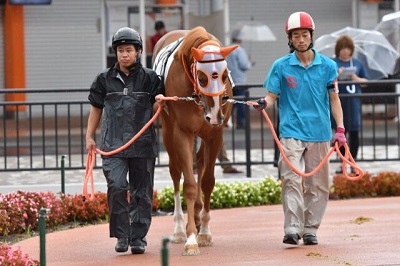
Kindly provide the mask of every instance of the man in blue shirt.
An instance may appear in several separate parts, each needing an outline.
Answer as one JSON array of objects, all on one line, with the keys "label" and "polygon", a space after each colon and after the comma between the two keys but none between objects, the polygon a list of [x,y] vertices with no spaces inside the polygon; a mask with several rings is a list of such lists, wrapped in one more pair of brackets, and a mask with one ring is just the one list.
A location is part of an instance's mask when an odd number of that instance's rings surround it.
[{"label": "man in blue shirt", "polygon": [[[267,93],[266,97],[257,100],[258,105],[256,109],[261,110],[269,106],[273,106],[279,96],[279,115],[280,123],[279,127],[280,141],[284,152],[292,165],[303,172],[310,172],[315,169],[329,152],[332,135],[330,119],[330,109],[338,127],[333,140],[341,146],[346,143],[344,132],[342,108],[335,85],[338,73],[337,65],[334,61],[312,49],[315,26],[313,20],[307,12],[296,12],[290,15],[286,23],[286,31],[289,41],[289,46],[293,52],[275,61],[264,83]],[[281,155],[278,165],[283,180],[282,193],[282,200],[284,215],[284,235],[283,243],[297,245],[302,237],[305,245],[315,245],[319,243],[316,234],[324,215],[329,197],[329,164],[325,164],[315,175],[304,178],[293,171],[291,167],[283,160]]]}]

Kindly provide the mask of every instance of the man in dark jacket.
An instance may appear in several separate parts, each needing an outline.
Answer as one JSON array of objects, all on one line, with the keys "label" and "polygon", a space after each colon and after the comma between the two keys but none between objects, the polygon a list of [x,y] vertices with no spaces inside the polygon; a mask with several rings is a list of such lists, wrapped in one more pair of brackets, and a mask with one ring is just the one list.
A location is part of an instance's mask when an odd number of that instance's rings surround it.
[{"label": "man in dark jacket", "polygon": [[[142,51],[142,40],[138,32],[130,28],[125,27],[118,30],[114,35],[112,41],[112,46],[117,56],[117,64],[97,75],[90,89],[89,100],[92,105],[88,121],[86,137],[86,147],[89,152],[97,147],[93,137],[102,117],[102,129],[100,149],[104,151],[112,151],[122,146],[135,136],[153,116],[153,106],[156,101],[163,105],[161,97],[164,92],[164,86],[160,77],[153,71],[143,67],[140,63],[140,58]],[[158,153],[158,145],[155,131],[152,124],[136,141],[124,150],[112,156],[103,157],[103,170],[107,183],[108,188],[107,193],[110,222],[109,226],[110,236],[118,239],[115,249],[118,252],[127,252],[130,244],[132,254],[144,254],[147,243],[146,238],[151,222],[155,159]]]}]

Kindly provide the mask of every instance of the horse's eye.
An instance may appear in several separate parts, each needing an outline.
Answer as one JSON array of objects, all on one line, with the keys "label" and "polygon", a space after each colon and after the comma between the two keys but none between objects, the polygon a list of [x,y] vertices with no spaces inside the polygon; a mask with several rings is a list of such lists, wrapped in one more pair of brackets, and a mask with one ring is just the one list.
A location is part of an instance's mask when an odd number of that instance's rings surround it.
[{"label": "horse's eye", "polygon": [[208,78],[206,74],[200,71],[198,71],[198,80],[201,86],[203,87],[207,87],[208,85]]}]

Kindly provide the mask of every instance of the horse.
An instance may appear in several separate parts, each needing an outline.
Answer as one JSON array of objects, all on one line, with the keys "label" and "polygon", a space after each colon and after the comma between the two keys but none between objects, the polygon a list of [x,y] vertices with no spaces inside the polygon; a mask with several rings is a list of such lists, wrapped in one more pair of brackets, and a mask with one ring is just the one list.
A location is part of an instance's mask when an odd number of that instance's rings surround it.
[{"label": "horse", "polygon": [[[173,182],[174,194],[174,232],[171,239],[172,243],[185,243],[183,255],[196,255],[200,254],[199,246],[211,246],[213,242],[209,224],[211,218],[210,213],[210,205],[211,195],[215,185],[214,169],[216,160],[223,143],[223,131],[231,115],[232,104],[226,104],[228,99],[232,99],[232,83],[225,59],[237,46],[222,47],[221,43],[202,27],[197,27],[190,30],[178,30],[170,31],[159,40],[154,48],[153,59],[153,69],[164,78],[165,92],[166,97],[179,97],[179,101],[167,101],[160,115],[162,130],[163,143],[169,156],[169,171]],[[180,181],[183,173],[183,195],[186,201],[187,209],[187,223],[185,232],[184,225],[184,216],[182,208],[180,193]],[[194,174],[194,144],[197,137],[201,138],[201,144],[196,154],[196,164],[198,172],[197,183]]]}]

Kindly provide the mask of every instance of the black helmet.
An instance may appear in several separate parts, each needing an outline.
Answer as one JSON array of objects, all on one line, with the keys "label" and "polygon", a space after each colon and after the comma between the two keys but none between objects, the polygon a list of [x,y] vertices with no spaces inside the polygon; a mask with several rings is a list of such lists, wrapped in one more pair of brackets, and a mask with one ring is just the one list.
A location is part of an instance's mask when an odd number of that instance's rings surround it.
[{"label": "black helmet", "polygon": [[128,27],[123,27],[118,30],[113,36],[112,41],[112,47],[116,52],[117,46],[118,46],[122,44],[134,44],[137,50],[142,50],[142,39],[139,33],[133,29]]}]

